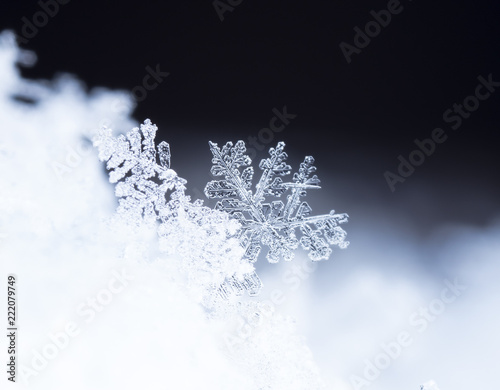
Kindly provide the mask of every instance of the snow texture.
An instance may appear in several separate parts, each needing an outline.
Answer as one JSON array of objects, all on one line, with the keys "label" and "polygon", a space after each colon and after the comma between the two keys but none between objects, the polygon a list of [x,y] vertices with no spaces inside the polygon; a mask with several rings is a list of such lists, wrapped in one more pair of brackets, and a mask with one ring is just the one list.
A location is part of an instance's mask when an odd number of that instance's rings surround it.
[{"label": "snow texture", "polygon": [[438,386],[437,386],[436,382],[435,382],[431,380],[427,382],[422,385],[421,386],[420,390],[439,390]]}]

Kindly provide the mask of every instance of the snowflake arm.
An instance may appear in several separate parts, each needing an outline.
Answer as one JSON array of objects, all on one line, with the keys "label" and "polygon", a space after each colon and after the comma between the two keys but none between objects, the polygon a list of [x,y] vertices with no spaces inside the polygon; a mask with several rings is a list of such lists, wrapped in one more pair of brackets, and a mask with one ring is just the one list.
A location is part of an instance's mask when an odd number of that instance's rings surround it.
[{"label": "snowflake arm", "polygon": [[285,145],[284,142],[279,142],[276,148],[271,148],[269,152],[270,158],[260,160],[259,168],[263,171],[261,178],[256,186],[256,191],[254,196],[254,200],[256,203],[260,203],[265,200],[264,195],[280,196],[288,189],[279,176],[285,176],[291,173],[291,167],[285,163],[287,155],[283,150]]},{"label": "snowflake arm", "polygon": [[[254,218],[260,220],[264,219],[259,209],[255,207],[250,189],[253,173],[253,168],[249,167],[251,160],[249,156],[245,155],[246,148],[243,141],[238,141],[235,146],[229,141],[221,150],[216,143],[208,142],[213,155],[211,173],[215,176],[224,176],[224,180],[214,180],[208,183],[205,189],[205,194],[209,199],[218,198],[226,199],[230,198],[229,202],[225,202],[226,206],[233,210],[239,209],[251,213]],[[239,167],[247,167],[240,174]],[[234,198],[236,195],[239,199]]]},{"label": "snowflake arm", "polygon": [[[115,193],[120,199],[118,210],[119,214],[126,215],[137,222],[142,217],[148,221],[156,220],[159,214],[167,206],[166,194],[167,190],[184,191],[186,181],[178,176],[170,167],[170,148],[166,142],[160,142],[157,153],[154,141],[157,129],[148,119],[141,126],[133,129],[125,135],[113,137],[110,129],[104,128],[96,136],[93,141],[94,145],[99,148],[99,158],[103,161],[108,161],[106,166],[109,171],[109,181],[116,184]],[[153,178],[158,178],[162,182],[158,183]],[[158,157],[160,164],[156,163]]]}]

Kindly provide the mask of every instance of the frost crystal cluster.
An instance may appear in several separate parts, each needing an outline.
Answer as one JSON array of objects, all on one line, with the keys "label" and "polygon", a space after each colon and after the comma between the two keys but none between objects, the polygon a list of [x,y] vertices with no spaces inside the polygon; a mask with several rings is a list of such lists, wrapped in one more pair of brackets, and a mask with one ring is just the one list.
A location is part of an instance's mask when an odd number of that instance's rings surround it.
[{"label": "frost crystal cluster", "polygon": [[[181,266],[186,272],[192,288],[203,286],[226,298],[232,295],[239,295],[245,290],[252,296],[260,291],[262,284],[252,265],[257,259],[263,245],[270,247],[266,257],[270,263],[277,263],[280,259],[291,260],[299,244],[308,251],[310,259],[316,261],[329,258],[331,251],[330,245],[347,246],[346,232],[338,225],[347,221],[347,214],[335,214],[333,210],[327,215],[311,216],[311,207],[303,199],[307,190],[320,188],[312,157],[308,156],[288,183],[282,179],[291,173],[291,167],[286,163],[287,155],[284,151],[285,144],[281,142],[269,151],[270,157],[262,160],[258,167],[263,171],[253,194],[251,190],[254,171],[243,141],[238,141],[234,146],[230,141],[220,149],[214,142],[209,144],[213,155],[211,173],[215,176],[222,176],[223,180],[210,181],[205,188],[205,194],[209,199],[220,198],[214,210],[202,205],[201,201],[192,202],[185,192],[186,180],[182,179],[170,167],[170,147],[165,141],[161,142],[156,149],[154,141],[157,129],[148,119],[139,128],[134,128],[125,135],[113,136],[110,129],[103,128],[94,139],[94,144],[99,150],[99,158],[106,161],[111,183],[117,183],[115,193],[120,199],[117,213],[130,223],[136,224],[140,221],[159,222],[158,232],[162,250],[178,253],[183,259]],[[266,199],[286,196],[286,202]],[[297,237],[297,228],[301,236]]]},{"label": "frost crystal cluster", "polygon": [[[113,136],[110,129],[104,128],[93,138],[94,145],[98,147],[100,160],[107,160],[110,182],[116,183],[115,194],[119,199],[118,216],[129,225],[136,225],[158,223],[158,232],[162,253],[173,254],[182,259],[177,266],[183,269],[188,279],[188,287],[193,290],[202,289],[209,293],[215,291],[227,296],[229,287],[233,287],[238,294],[245,289],[252,294],[256,294],[261,285],[252,265],[242,259],[242,249],[235,235],[239,228],[238,222],[232,219],[226,214],[203,206],[201,201],[191,202],[189,196],[185,195],[186,180],[180,178],[174,170],[170,169],[170,146],[165,142],[161,142],[156,149],[154,141],[157,128],[148,119],[139,127],[134,128],[125,135]],[[207,304],[208,295],[200,292]]]}]

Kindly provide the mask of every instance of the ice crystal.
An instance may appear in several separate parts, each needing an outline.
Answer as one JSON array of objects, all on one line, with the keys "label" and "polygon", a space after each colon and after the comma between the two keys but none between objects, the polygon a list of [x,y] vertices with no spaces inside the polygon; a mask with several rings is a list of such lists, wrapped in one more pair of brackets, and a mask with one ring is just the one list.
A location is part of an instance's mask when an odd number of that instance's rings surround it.
[{"label": "ice crystal", "polygon": [[[158,128],[148,119],[138,128],[134,128],[125,135],[113,137],[111,129],[103,128],[94,139],[94,146],[99,147],[99,159],[107,161],[107,168],[110,172],[109,177],[110,182],[117,183],[115,190],[116,196],[120,198],[118,213],[132,221],[146,220],[150,222],[157,220],[158,214],[168,207],[165,194],[169,190],[173,190],[183,193],[186,181],[178,176],[170,167],[170,148],[167,142],[160,142],[157,153],[154,140]],[[157,163],[157,154],[159,158],[160,164]],[[162,182],[156,183],[155,178]]]},{"label": "ice crystal", "polygon": [[[286,163],[287,155],[284,151],[285,144],[281,141],[276,147],[269,150],[270,158],[262,159],[259,165],[262,174],[252,194],[251,190],[254,173],[250,157],[245,154],[246,148],[243,141],[238,141],[234,146],[230,141],[221,148],[215,143],[209,143],[213,155],[211,173],[215,176],[222,176],[224,180],[214,180],[208,183],[205,189],[206,196],[211,199],[218,198],[223,199],[216,204],[216,209],[228,212],[241,223],[241,242],[245,249],[245,259],[251,262],[256,261],[262,245],[269,246],[267,256],[268,262],[275,263],[281,259],[290,260],[294,257],[294,250],[300,245],[307,250],[310,259],[316,261],[329,258],[331,251],[330,245],[337,245],[341,248],[347,247],[346,232],[338,225],[347,221],[347,214],[337,214],[332,210],[328,215],[310,216],[312,210],[308,203],[302,200],[306,195],[308,189],[318,189],[320,182],[317,176],[312,174],[316,171],[313,157],[307,156],[289,182],[284,182],[282,178],[291,173],[291,167]],[[268,197],[280,197],[287,193],[286,202],[279,200],[267,201]],[[299,240],[296,235],[297,227],[302,235]]]}]

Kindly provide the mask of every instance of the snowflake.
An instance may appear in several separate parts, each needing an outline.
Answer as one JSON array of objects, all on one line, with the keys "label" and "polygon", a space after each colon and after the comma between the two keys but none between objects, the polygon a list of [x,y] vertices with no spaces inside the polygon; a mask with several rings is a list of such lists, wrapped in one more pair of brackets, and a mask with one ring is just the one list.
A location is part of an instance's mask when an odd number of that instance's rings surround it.
[{"label": "snowflake", "polygon": [[[156,151],[154,140],[158,128],[148,119],[138,128],[134,128],[124,136],[113,137],[111,129],[103,128],[93,140],[93,144],[98,147],[100,161],[107,161],[107,169],[110,170],[109,179],[112,183],[118,183],[115,188],[115,193],[117,197],[121,198],[119,202],[118,213],[130,220],[137,222],[143,219],[149,222],[157,220],[158,214],[165,210],[168,206],[165,194],[169,190],[175,189],[177,197],[184,192],[186,181],[178,176],[170,167],[170,149],[169,144],[163,141],[158,146],[158,154]],[[155,176],[160,180],[160,184],[154,181]],[[156,163],[158,155],[160,164]]]},{"label": "snowflake", "polygon": [[[261,249],[261,244],[268,246],[269,250],[266,256],[269,262],[276,263],[282,258],[290,261],[294,256],[294,250],[300,245],[307,250],[310,259],[316,261],[329,258],[331,251],[330,245],[337,245],[341,248],[347,247],[346,232],[338,225],[348,220],[347,214],[335,214],[333,210],[328,215],[310,216],[312,210],[308,203],[301,200],[309,189],[318,189],[320,182],[316,175],[311,176],[315,170],[313,157],[307,155],[298,172],[294,174],[291,182],[284,182],[282,177],[291,174],[291,167],[286,163],[287,155],[284,151],[285,144],[281,141],[276,147],[269,150],[269,158],[261,160],[259,167],[262,171],[261,177],[255,188],[255,193],[251,191],[254,170],[250,165],[252,161],[249,156],[245,155],[246,149],[244,141],[238,141],[234,146],[230,141],[220,149],[216,143],[209,143],[213,155],[211,173],[215,176],[223,176],[225,180],[214,180],[208,183],[205,189],[205,194],[209,199],[221,198],[215,208],[232,214],[242,225],[241,241],[245,249],[245,258],[252,262],[256,261]],[[286,203],[280,200],[266,201],[266,197],[280,197],[288,192]],[[297,227],[302,234],[300,240],[295,236]]]}]

